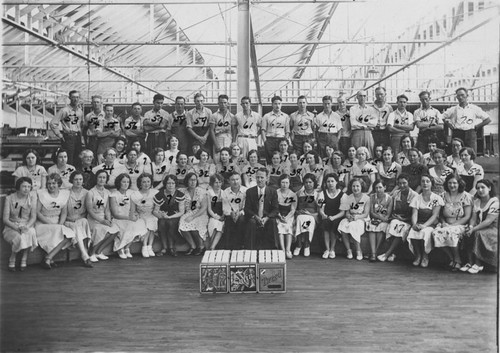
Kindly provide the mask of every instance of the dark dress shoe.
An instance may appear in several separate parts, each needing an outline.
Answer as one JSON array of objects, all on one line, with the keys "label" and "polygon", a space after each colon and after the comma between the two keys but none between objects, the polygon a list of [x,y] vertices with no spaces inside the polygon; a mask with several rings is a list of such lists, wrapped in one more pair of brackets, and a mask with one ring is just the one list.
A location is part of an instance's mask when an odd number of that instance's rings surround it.
[{"label": "dark dress shoe", "polygon": [[169,249],[168,251],[169,255],[173,257],[177,257],[178,255],[176,250],[174,249]]},{"label": "dark dress shoe", "polygon": [[16,270],[16,268],[14,267],[10,267],[9,265],[8,270],[11,272],[15,272]]},{"label": "dark dress shoe", "polygon": [[20,271],[23,272],[26,270],[26,265],[23,266],[22,264],[20,267]]},{"label": "dark dress shoe", "polygon": [[192,255],[194,250],[196,249],[191,248],[184,254],[187,256]]},{"label": "dark dress shoe", "polygon": [[91,263],[90,259],[88,259],[83,262],[83,267],[89,268],[93,268],[92,261]]},{"label": "dark dress shoe", "polygon": [[43,260],[41,264],[41,267],[45,269],[50,270],[52,269],[51,264],[45,260]]},{"label": "dark dress shoe", "polygon": [[194,251],[193,255],[195,256],[199,256],[203,254],[203,250],[204,249],[198,248]]}]

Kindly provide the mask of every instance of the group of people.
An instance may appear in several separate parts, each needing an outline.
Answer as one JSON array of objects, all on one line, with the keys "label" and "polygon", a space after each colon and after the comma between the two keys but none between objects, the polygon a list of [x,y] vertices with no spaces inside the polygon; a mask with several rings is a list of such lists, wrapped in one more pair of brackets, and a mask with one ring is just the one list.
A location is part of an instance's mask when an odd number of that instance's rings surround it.
[{"label": "group of people", "polygon": [[[131,116],[123,121],[115,117],[111,105],[102,106],[102,97],[92,96],[93,111],[83,117],[77,91],[70,92],[70,105],[60,110],[50,125],[61,141],[61,148],[54,153],[54,165],[45,170],[35,149],[25,151],[22,165],[14,173],[16,191],[7,197],[4,212],[4,238],[13,246],[8,268],[15,272],[17,253],[22,252],[20,270],[25,270],[28,251],[40,246],[47,254],[41,265],[48,270],[55,266],[53,258],[63,248],[78,246],[85,267],[109,258],[103,253],[109,245],[123,260],[132,257],[130,246],[135,242],[142,242],[142,257],[178,255],[176,245],[181,237],[189,246],[186,255],[200,255],[206,249],[283,249],[289,259],[298,255],[310,256],[310,245],[315,234],[321,233],[324,245],[323,259],[334,259],[337,239],[341,239],[349,259],[363,260],[360,237],[367,236],[370,244],[369,261],[394,261],[394,250],[405,241],[414,255],[414,266],[428,267],[430,251],[438,246],[448,255],[450,270],[479,273],[485,263],[496,267],[499,202],[492,183],[485,179],[482,167],[475,163],[475,131],[490,122],[489,117],[478,107],[467,103],[467,89],[457,89],[458,105],[441,114],[429,105],[430,95],[426,90],[420,94],[422,105],[413,115],[406,111],[406,96],[397,96],[398,108],[394,111],[385,101],[385,88],[375,89],[376,100],[372,106],[366,106],[366,91],[357,92],[358,104],[347,110],[345,96],[337,97],[338,109],[333,111],[331,96],[323,97],[324,110],[315,116],[307,110],[307,98],[301,95],[297,100],[298,110],[289,116],[281,111],[281,97],[272,98],[273,111],[261,117],[250,109],[250,97],[241,98],[242,112],[234,115],[229,112],[227,95],[218,96],[219,108],[214,114],[203,105],[203,94],[194,95],[195,108],[185,112],[185,98],[177,97],[174,111],[170,114],[162,109],[164,96],[155,95],[152,109],[142,116],[142,105],[134,103]],[[442,149],[440,134],[446,126],[452,130],[451,156]],[[416,145],[409,133],[416,125],[421,130]],[[156,253],[151,248],[156,235],[161,241],[162,249]]]}]

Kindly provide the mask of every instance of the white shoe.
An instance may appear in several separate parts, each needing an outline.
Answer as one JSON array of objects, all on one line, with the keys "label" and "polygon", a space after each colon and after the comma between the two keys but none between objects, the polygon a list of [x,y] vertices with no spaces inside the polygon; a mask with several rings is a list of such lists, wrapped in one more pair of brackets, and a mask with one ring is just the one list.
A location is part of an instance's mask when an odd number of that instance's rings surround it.
[{"label": "white shoe", "polygon": [[127,255],[125,253],[124,249],[120,249],[118,252],[118,256],[122,259],[127,259]]},{"label": "white shoe", "polygon": [[98,254],[94,255],[98,258],[96,259],[102,260],[106,260],[110,258],[105,255],[101,253],[102,254]]},{"label": "white shoe", "polygon": [[302,248],[298,247],[294,249],[293,256],[299,256],[301,249]]},{"label": "white shoe", "polygon": [[94,263],[99,261],[97,257],[95,256],[97,255],[93,255],[89,257],[89,259],[91,262],[95,262]]},{"label": "white shoe", "polygon": [[150,257],[149,253],[148,248],[147,246],[143,246],[141,250],[142,256],[146,258],[149,258]]},{"label": "white shoe", "polygon": [[382,255],[377,256],[377,259],[381,262],[385,262],[387,260],[387,256],[384,254],[380,254]]},{"label": "white shoe", "polygon": [[309,257],[310,255],[310,247],[306,247],[305,249],[304,247],[304,257]]},{"label": "white shoe", "polygon": [[483,266],[479,266],[475,264],[470,268],[469,267],[468,272],[472,274],[476,274],[482,271],[484,268]]},{"label": "white shoe", "polygon": [[353,254],[351,249],[347,250],[347,259],[353,259]]},{"label": "white shoe", "polygon": [[396,256],[395,254],[391,254],[387,259],[388,262],[394,262],[396,257]]},{"label": "white shoe", "polygon": [[152,246],[148,246],[148,252],[150,256],[151,257],[155,257],[155,254],[152,248]]},{"label": "white shoe", "polygon": [[329,258],[332,259],[336,258],[336,254],[335,251],[331,250],[329,252]]},{"label": "white shoe", "polygon": [[329,255],[329,250],[325,250],[322,256],[323,259],[327,259]]},{"label": "white shoe", "polygon": [[363,256],[362,252],[358,251],[357,254],[356,258],[358,261],[362,261],[363,260]]},{"label": "white shoe", "polygon": [[462,267],[460,269],[461,272],[468,272],[468,271],[472,266],[468,263],[466,264]]},{"label": "white shoe", "polygon": [[292,253],[291,251],[286,251],[286,257],[287,259],[291,259],[293,258]]},{"label": "white shoe", "polygon": [[126,249],[125,249],[124,253],[126,254],[127,258],[131,258],[133,257],[131,253],[129,248],[128,248]]}]

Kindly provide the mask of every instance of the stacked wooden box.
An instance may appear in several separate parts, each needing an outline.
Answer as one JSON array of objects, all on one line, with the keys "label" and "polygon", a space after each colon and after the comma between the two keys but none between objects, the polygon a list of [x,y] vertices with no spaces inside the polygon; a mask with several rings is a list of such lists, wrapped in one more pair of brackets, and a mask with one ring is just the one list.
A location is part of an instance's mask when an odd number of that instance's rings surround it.
[{"label": "stacked wooden box", "polygon": [[284,251],[276,250],[240,250],[233,251],[225,250],[205,251],[200,266],[200,293],[285,293],[286,291],[286,260]]},{"label": "stacked wooden box", "polygon": [[231,251],[227,250],[214,250],[212,251],[206,251],[202,259],[200,266],[200,293],[227,293],[229,289],[228,284],[228,269]]}]

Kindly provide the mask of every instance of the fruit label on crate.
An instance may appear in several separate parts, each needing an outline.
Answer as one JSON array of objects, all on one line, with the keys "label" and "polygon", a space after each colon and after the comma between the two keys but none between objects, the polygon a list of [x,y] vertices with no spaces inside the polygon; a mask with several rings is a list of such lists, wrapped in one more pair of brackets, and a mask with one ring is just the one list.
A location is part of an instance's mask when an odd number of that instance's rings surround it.
[{"label": "fruit label on crate", "polygon": [[241,266],[230,266],[230,292],[256,292],[257,289],[256,284],[257,286],[256,270],[256,266],[252,265],[245,265]]},{"label": "fruit label on crate", "polygon": [[259,272],[259,292],[272,291],[284,291],[284,285],[285,281],[284,276],[284,268],[261,268]]},{"label": "fruit label on crate", "polygon": [[210,292],[214,293],[219,292],[227,292],[227,266],[202,266],[201,271],[200,288],[201,292]]}]

